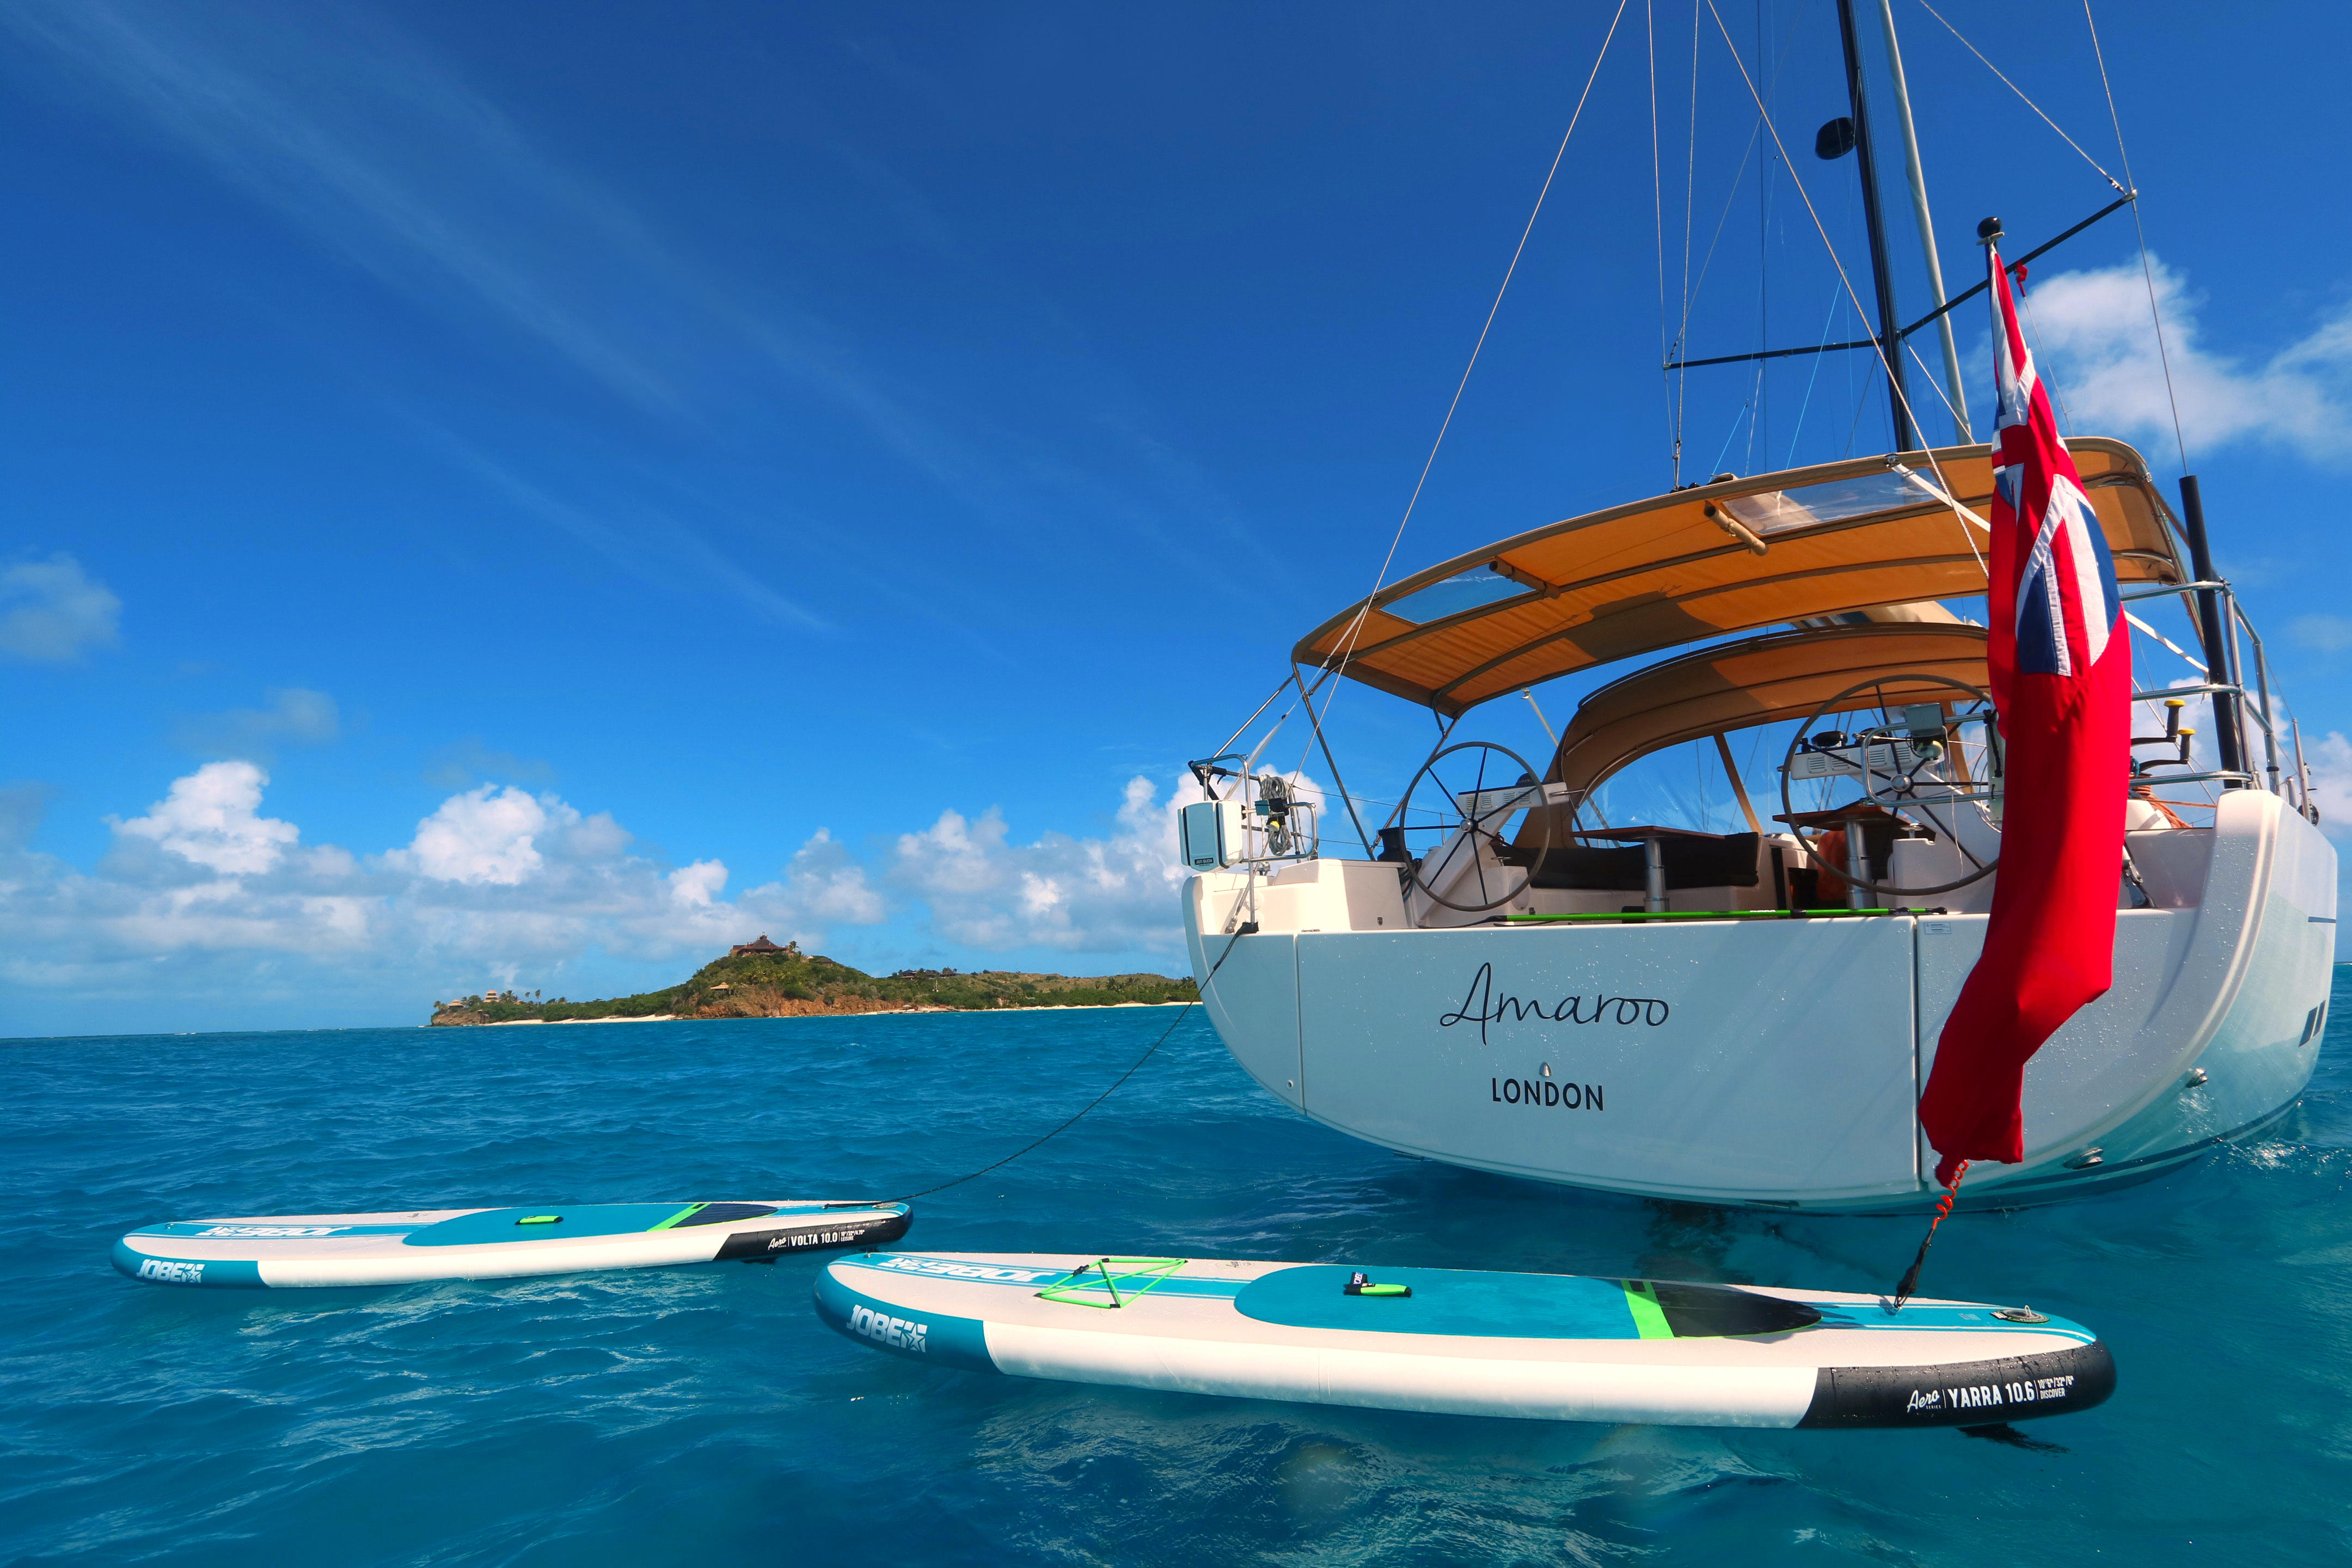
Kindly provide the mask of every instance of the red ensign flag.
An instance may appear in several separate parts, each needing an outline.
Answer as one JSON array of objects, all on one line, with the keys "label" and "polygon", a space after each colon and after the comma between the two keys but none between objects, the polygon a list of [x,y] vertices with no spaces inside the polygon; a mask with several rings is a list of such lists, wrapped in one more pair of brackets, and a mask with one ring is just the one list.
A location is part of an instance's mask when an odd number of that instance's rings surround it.
[{"label": "red ensign flag", "polygon": [[1989,574],[1989,669],[2005,761],[2000,858],[1986,943],[1943,1029],[1918,1114],[1938,1155],[1937,1182],[1948,1186],[1963,1161],[2018,1162],[2023,1156],[2021,1099],[2023,1066],[2059,1026],[2110,987],[2129,768],[2130,652],[2112,558],[2024,342],[2010,283],[1995,246],[1987,246],[2000,406]]}]

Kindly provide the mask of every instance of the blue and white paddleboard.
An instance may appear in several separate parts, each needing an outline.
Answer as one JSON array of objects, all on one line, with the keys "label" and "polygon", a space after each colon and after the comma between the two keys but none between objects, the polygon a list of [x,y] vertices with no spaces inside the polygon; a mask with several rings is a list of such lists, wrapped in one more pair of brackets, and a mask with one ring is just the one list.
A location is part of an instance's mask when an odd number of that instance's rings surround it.
[{"label": "blue and white paddleboard", "polygon": [[860,1342],[928,1364],[1045,1378],[1217,1394],[1449,1414],[1688,1426],[1846,1427],[1990,1425],[2090,1408],[2111,1394],[2116,1378],[2108,1350],[2083,1326],[2021,1308],[1915,1299],[1895,1314],[1885,1298],[1827,1291],[1442,1269],[1050,1255],[866,1253],[832,1259],[818,1275],[815,1306],[826,1322]]},{"label": "blue and white paddleboard", "polygon": [[735,1260],[759,1261],[802,1249],[887,1243],[905,1234],[910,1211],[905,1204],[775,1202],[610,1204],[203,1219],[170,1222],[134,1229],[114,1245],[114,1267],[133,1278],[165,1284],[209,1287],[336,1287],[397,1284],[436,1279],[508,1278]]}]

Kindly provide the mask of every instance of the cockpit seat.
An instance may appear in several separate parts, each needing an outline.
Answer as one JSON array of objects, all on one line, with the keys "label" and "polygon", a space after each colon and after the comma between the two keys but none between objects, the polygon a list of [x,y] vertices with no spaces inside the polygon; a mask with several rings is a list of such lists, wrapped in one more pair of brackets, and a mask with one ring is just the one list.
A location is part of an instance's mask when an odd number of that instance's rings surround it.
[{"label": "cockpit seat", "polygon": [[[1645,889],[1644,848],[1640,845],[1604,847],[1570,844],[1543,849],[1539,863],[1533,846],[1498,845],[1496,854],[1507,864],[1530,868],[1529,887],[1540,890],[1612,891],[1640,892]],[[1661,842],[1667,889],[1702,888],[1755,887],[1759,881],[1759,835],[1750,833],[1722,836],[1662,837]]]}]

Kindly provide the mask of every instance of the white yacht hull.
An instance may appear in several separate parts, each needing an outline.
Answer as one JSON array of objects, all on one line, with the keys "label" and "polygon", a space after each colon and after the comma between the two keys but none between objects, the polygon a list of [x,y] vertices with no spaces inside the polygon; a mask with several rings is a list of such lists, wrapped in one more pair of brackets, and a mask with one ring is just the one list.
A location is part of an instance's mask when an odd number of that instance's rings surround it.
[{"label": "white yacht hull", "polygon": [[[1982,943],[1986,915],[1413,927],[1387,864],[1318,860],[1258,876],[1241,870],[1196,876],[1183,898],[1192,957],[1210,1017],[1234,1056],[1268,1090],[1319,1122],[1403,1153],[1507,1174],[1665,1199],[1853,1213],[1916,1210],[1935,1198],[1914,1110],[1945,1017]],[[2224,794],[2213,829],[2172,834],[2141,858],[2155,906],[2119,913],[2114,988],[2053,1037],[2026,1071],[2024,1162],[1973,1167],[1962,1196],[1971,1206],[2047,1202],[2156,1174],[2271,1121],[2294,1102],[2313,1071],[2333,962],[2336,863],[2332,845],[2275,795],[2245,789]]]}]

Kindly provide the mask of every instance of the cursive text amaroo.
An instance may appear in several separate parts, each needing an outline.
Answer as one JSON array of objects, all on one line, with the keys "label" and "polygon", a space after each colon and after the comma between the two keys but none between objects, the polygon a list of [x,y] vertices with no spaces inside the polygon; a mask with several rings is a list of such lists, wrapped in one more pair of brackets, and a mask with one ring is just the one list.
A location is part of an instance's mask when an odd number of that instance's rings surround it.
[{"label": "cursive text amaroo", "polygon": [[1442,1027],[1474,1022],[1480,1026],[1482,1044],[1487,1039],[1487,1025],[1496,1021],[1519,1021],[1531,1017],[1551,1022],[1589,1025],[1609,1022],[1624,1027],[1639,1024],[1655,1027],[1666,1023],[1671,1008],[1664,999],[1597,994],[1588,998],[1570,994],[1548,1007],[1542,1003],[1494,994],[1490,963],[1481,964],[1460,1006],[1438,1018]]}]

